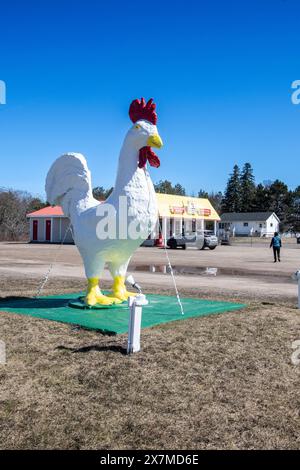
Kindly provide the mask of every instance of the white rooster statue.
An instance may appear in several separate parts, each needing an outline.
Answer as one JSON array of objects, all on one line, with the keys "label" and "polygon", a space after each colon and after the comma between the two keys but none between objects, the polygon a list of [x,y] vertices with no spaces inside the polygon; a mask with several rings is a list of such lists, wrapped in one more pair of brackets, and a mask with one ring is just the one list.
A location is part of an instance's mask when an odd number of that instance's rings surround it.
[{"label": "white rooster statue", "polygon": [[[163,145],[156,126],[157,120],[156,107],[151,98],[147,103],[142,99],[131,102],[129,110],[129,115],[133,123],[126,136],[120,152],[118,170],[114,190],[105,202],[99,203],[92,195],[91,175],[86,160],[83,155],[76,153],[69,153],[62,156],[54,162],[48,173],[46,181],[46,192],[48,201],[53,205],[61,205],[65,216],[69,217],[72,224],[74,239],[83,261],[88,282],[85,304],[91,307],[97,304],[108,305],[125,301],[132,293],[128,292],[125,285],[125,278],[128,264],[132,255],[136,249],[148,236],[153,230],[157,220],[157,205],[154,187],[146,167],[147,159],[151,166],[158,167],[161,163],[150,147],[159,148]],[[99,282],[106,263],[113,278],[112,293],[106,296],[100,291]],[[110,229],[105,231],[105,226]]]}]

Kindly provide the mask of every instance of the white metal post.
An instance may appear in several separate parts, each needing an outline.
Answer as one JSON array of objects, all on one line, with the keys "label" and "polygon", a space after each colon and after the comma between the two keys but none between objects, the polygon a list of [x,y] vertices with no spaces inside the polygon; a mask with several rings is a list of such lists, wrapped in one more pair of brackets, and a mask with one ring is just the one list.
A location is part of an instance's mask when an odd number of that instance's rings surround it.
[{"label": "white metal post", "polygon": [[179,230],[177,234],[178,236],[178,233],[181,237],[182,236],[183,222],[181,217],[179,220]]},{"label": "white metal post", "polygon": [[2,340],[0,340],[0,364],[6,364],[6,345],[4,341]]},{"label": "white metal post", "polygon": [[298,307],[300,310],[300,270],[298,270],[292,275],[292,279],[298,282]]},{"label": "white metal post", "polygon": [[166,245],[167,241],[167,219],[166,217],[162,217],[162,234],[164,245]]},{"label": "white metal post", "polygon": [[149,304],[144,294],[139,294],[135,297],[129,297],[128,301],[129,309],[129,315],[128,336],[127,353],[129,354],[140,351],[140,336],[141,328],[142,310],[142,306]]}]

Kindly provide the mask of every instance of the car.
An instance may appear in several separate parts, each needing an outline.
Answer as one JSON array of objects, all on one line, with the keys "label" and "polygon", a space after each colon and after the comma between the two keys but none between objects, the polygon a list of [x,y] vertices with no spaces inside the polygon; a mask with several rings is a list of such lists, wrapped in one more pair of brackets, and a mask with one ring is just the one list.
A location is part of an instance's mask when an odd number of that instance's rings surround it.
[{"label": "car", "polygon": [[194,246],[198,248],[198,249],[202,249],[204,245],[204,234],[201,232],[187,232],[183,235],[174,235],[169,239],[167,240],[167,244],[171,249],[175,249],[179,247],[183,248],[181,249],[186,249],[187,246]]},{"label": "car", "polygon": [[218,238],[214,233],[213,231],[205,230],[204,233],[204,245],[202,249],[209,248],[210,250],[214,250],[218,245]]},{"label": "car", "polygon": [[212,250],[215,249],[218,244],[218,238],[210,231],[201,231],[197,232],[184,233],[186,235],[174,235],[167,240],[167,246],[172,249],[183,248],[181,249],[186,249],[186,247],[192,246],[198,248],[199,250],[203,250],[207,247]]},{"label": "car", "polygon": [[150,236],[145,240],[144,240],[140,246],[147,247],[151,247],[155,246],[155,240],[150,238],[152,237]]}]

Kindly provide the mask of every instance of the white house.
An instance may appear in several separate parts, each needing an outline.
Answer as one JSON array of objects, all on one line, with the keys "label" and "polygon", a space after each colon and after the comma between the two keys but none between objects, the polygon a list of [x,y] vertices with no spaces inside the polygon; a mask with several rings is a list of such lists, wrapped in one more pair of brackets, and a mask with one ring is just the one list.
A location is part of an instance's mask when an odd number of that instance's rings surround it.
[{"label": "white house", "polygon": [[269,237],[273,236],[274,232],[279,230],[279,225],[280,221],[277,215],[273,212],[247,212],[243,213],[223,213],[221,216],[221,220],[219,223],[219,234],[221,235],[225,232],[230,232],[231,235],[240,236],[248,236]]}]

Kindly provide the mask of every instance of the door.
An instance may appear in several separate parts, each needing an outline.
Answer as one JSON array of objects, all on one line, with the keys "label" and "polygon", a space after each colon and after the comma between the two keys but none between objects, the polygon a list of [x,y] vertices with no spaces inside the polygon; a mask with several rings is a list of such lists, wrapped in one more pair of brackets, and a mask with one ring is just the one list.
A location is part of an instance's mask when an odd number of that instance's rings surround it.
[{"label": "door", "polygon": [[46,241],[50,242],[51,240],[51,220],[46,220]]},{"label": "door", "polygon": [[35,241],[39,240],[38,239],[38,220],[34,220],[33,223],[33,236],[32,240]]}]

